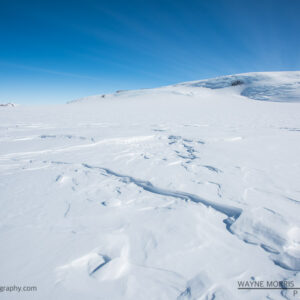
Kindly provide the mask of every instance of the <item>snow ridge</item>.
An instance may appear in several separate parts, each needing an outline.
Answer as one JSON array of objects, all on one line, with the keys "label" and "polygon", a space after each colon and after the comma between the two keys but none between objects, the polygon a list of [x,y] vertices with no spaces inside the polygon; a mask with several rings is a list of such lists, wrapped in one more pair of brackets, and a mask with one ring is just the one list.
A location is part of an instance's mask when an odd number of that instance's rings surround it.
[{"label": "snow ridge", "polygon": [[[196,195],[184,192],[178,191],[169,190],[161,188],[154,186],[151,182],[138,179],[130,176],[117,173],[107,168],[96,166],[92,166],[83,162],[83,167],[90,169],[96,169],[101,171],[108,175],[111,175],[118,178],[123,182],[127,184],[132,183],[148,192],[160,195],[172,197],[181,199],[185,201],[191,201],[195,203],[200,203],[207,207],[210,207],[216,211],[223,214],[228,217],[222,221],[226,224],[226,228],[231,234],[235,235],[235,232],[231,229],[231,225],[233,225],[241,215],[243,211],[241,208],[231,206],[217,203],[208,200],[200,197]],[[273,249],[272,247],[262,243],[260,245],[262,249],[274,255],[270,257],[274,263],[284,269],[296,271],[300,271],[300,260],[284,253],[280,255],[278,251]],[[247,239],[241,239],[245,242],[248,243]],[[240,238],[237,234],[236,236]]]}]

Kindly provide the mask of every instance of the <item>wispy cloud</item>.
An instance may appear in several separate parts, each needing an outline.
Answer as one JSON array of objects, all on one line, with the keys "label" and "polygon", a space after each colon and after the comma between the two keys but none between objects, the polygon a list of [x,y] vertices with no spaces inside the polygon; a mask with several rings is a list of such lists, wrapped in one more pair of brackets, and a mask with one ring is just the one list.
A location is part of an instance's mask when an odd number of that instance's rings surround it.
[{"label": "wispy cloud", "polygon": [[44,68],[32,66],[21,64],[12,63],[0,61],[0,65],[12,68],[16,68],[30,71],[34,72],[38,72],[51,74],[56,75],[67,77],[77,78],[95,80],[101,80],[103,79],[99,77],[87,76],[69,72],[66,72]]}]

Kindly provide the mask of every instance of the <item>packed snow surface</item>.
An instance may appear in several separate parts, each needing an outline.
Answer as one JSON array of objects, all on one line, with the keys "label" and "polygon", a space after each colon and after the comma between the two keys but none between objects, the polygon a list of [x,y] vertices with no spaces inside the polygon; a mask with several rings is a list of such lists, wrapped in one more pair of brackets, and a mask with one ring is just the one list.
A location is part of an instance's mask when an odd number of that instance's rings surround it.
[{"label": "packed snow surface", "polygon": [[252,73],[184,83],[155,89],[124,91],[109,95],[91,96],[65,105],[47,106],[0,106],[0,280],[0,286],[37,286],[36,292],[1,292],[0,299],[152,299],[295,299],[291,290],[238,290],[238,281],[288,281],[300,286],[300,72],[277,72],[273,73]]}]

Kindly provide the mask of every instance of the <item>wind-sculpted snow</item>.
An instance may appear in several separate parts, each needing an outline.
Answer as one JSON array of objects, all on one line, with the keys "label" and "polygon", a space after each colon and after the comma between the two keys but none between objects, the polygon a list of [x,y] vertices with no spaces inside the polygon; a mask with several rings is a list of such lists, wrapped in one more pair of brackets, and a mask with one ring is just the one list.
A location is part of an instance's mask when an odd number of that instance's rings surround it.
[{"label": "wind-sculpted snow", "polygon": [[[152,182],[137,179],[127,175],[119,174],[107,168],[95,167],[87,164],[83,164],[84,167],[91,169],[97,169],[106,173],[106,174],[114,176],[121,179],[125,183],[132,183],[140,187],[146,191],[156,194],[166,196],[178,198],[187,201],[191,201],[196,203],[200,203],[217,211],[223,214],[227,217],[223,222],[227,225],[226,227],[230,233],[235,234],[231,227],[240,216],[242,213],[242,209],[240,208],[213,202],[192,194],[184,192],[168,190],[153,186]],[[274,254],[272,260],[277,264],[283,268],[290,270],[300,271],[300,258],[290,256],[285,254],[283,250],[281,256],[276,256],[281,253],[277,251],[280,251],[262,243],[251,242],[254,244],[258,244],[266,251]],[[265,232],[263,234],[267,240],[270,238],[274,240],[275,245],[279,247],[284,245],[284,240],[269,228],[265,228],[265,225],[259,224],[255,230]],[[244,241],[248,242],[247,238],[242,238],[249,235],[248,229],[245,228],[245,232],[239,232],[239,234]],[[250,221],[251,222],[255,221],[255,215]],[[239,226],[236,231],[240,231]],[[281,221],[276,220],[278,224]]]},{"label": "wind-sculpted snow", "polygon": [[300,102],[300,81],[292,84],[283,84],[279,86],[273,85],[269,85],[255,86],[245,88],[241,93],[241,95],[252,99],[266,101],[270,100],[278,102]]},{"label": "wind-sculpted snow", "polygon": [[114,172],[106,168],[94,167],[87,164],[83,164],[84,167],[89,168],[96,168],[104,171],[108,174],[121,178],[123,182],[131,182],[149,192],[165,196],[168,196],[182,199],[186,201],[190,200],[196,203],[200,203],[208,207],[211,207],[217,211],[225,214],[228,218],[232,218],[232,220],[236,220],[241,214],[242,210],[238,208],[220,204],[215,203],[199,197],[195,195],[184,192],[174,191],[168,190],[153,186],[151,182],[136,179],[130,176],[126,175],[122,175]]},{"label": "wind-sculpted snow", "polygon": [[[253,73],[229,76],[153,89],[120,92],[110,95],[88,97],[72,104],[49,107],[17,107],[0,109],[0,238],[0,269],[1,285],[37,286],[38,291],[34,293],[1,293],[4,299],[137,299],[294,299],[293,290],[238,290],[238,282],[289,281],[300,287],[300,200],[299,183],[300,173],[299,150],[300,113],[298,100],[299,72]],[[260,97],[263,101],[252,101]]]},{"label": "wind-sculpted snow", "polygon": [[[280,78],[277,73],[253,73],[227,76],[195,82],[179,84],[175,86],[195,87],[198,88],[200,87],[212,89],[221,89],[231,87],[235,87],[241,95],[256,100],[280,102],[300,102],[300,72],[283,72]],[[280,80],[278,82],[278,76]]]},{"label": "wind-sculpted snow", "polygon": [[213,89],[220,89],[233,86],[236,85],[251,85],[266,79],[267,77],[264,75],[258,75],[254,76],[248,75],[233,75],[229,76],[219,77],[217,78],[211,79],[193,82],[189,83],[190,82],[179,84],[176,86],[197,87],[201,87]]}]

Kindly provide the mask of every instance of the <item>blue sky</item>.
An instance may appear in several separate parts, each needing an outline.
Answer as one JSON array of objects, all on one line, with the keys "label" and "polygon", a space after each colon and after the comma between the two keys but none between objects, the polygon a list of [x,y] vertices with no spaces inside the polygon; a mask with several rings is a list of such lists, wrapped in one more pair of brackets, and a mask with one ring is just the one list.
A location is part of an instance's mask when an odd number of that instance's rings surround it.
[{"label": "blue sky", "polygon": [[61,103],[84,96],[112,92],[119,89],[131,89],[155,87],[185,81],[201,79],[228,74],[257,71],[300,70],[300,0],[294,0],[210,0],[185,0],[111,1],[77,0],[70,1],[44,0],[0,0],[0,102],[12,102],[24,104],[43,103]]}]

